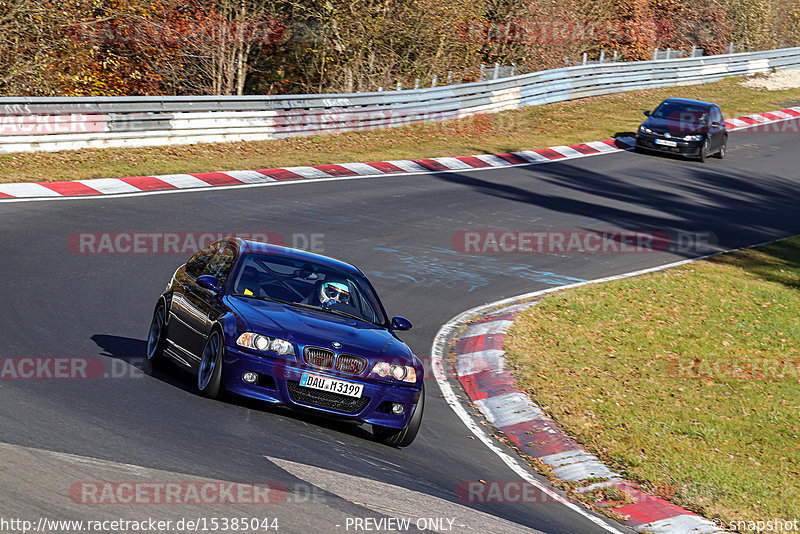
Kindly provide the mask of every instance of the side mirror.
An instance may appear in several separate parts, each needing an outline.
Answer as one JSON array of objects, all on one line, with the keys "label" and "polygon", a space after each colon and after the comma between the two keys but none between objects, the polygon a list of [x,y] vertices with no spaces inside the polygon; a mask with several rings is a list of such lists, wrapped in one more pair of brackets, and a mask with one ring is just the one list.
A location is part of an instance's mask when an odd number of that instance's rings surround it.
[{"label": "side mirror", "polygon": [[215,293],[219,293],[222,289],[220,286],[219,281],[216,276],[210,275],[203,275],[197,278],[197,285],[203,288],[211,291]]},{"label": "side mirror", "polygon": [[395,316],[397,317],[392,318],[391,323],[392,330],[403,331],[409,330],[412,328],[412,324],[409,320],[405,318],[400,316]]},{"label": "side mirror", "polygon": [[650,116],[651,112],[650,110],[646,110],[642,112],[644,113],[643,114],[648,117]]}]

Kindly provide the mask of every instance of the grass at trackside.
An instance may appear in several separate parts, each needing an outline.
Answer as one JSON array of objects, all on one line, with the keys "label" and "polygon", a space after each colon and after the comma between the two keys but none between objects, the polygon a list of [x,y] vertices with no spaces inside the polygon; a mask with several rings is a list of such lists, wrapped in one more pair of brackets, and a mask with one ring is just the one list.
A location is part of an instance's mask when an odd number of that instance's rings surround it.
[{"label": "grass at trackside", "polygon": [[721,106],[727,118],[782,108],[800,99],[800,90],[770,91],[740,87],[738,77],[711,84],[627,92],[467,118],[442,124],[325,136],[301,137],[271,141],[146,148],[100,149],[46,153],[0,155],[0,182],[45,181],[264,168],[303,165],[505,152],[604,139],[621,132],[633,132],[643,119],[642,110],[651,109],[664,98],[672,95],[717,101]]},{"label": "grass at trackside", "polygon": [[762,247],[730,253],[660,273],[579,288],[550,296],[518,317],[505,342],[509,366],[532,397],[572,435],[627,478],[639,482],[656,494],[710,517],[730,520],[800,519],[800,271],[800,236]]}]

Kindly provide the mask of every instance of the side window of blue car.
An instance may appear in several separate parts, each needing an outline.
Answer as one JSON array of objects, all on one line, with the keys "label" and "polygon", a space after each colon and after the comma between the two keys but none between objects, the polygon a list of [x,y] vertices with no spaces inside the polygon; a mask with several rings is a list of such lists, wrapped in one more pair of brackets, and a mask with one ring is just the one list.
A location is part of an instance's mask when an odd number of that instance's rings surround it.
[{"label": "side window of blue car", "polygon": [[215,247],[215,252],[207,264],[202,274],[215,276],[219,281],[220,285],[224,284],[231,271],[231,269],[236,258],[236,253],[233,247],[229,243],[222,246]]},{"label": "side window of blue car", "polygon": [[185,272],[189,275],[195,278],[203,274],[205,270],[215,253],[217,249],[216,245],[212,245],[199,251],[186,263]]}]

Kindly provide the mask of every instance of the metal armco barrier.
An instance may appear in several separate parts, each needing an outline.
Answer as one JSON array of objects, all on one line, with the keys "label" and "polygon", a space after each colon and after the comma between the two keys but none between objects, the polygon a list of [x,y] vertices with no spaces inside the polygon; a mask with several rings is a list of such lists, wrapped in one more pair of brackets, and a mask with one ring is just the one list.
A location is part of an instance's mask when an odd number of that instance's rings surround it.
[{"label": "metal armco barrier", "polygon": [[297,135],[310,135],[385,128],[429,121],[436,121],[630,90],[707,83],[730,76],[747,75],[800,67],[799,47],[785,49],[690,58],[574,66],[488,81],[415,90],[346,94],[304,95],[157,97],[56,97],[0,98],[0,153],[55,151],[86,148],[158,146],[213,142],[267,140]]}]

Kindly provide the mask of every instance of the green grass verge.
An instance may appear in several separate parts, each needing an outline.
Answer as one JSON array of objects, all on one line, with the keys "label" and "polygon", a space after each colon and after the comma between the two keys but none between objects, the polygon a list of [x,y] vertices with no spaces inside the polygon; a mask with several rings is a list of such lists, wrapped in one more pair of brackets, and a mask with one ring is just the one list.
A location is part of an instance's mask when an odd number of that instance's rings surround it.
[{"label": "green grass verge", "polygon": [[507,152],[602,139],[624,132],[633,132],[644,118],[640,111],[651,108],[670,95],[713,100],[720,104],[727,118],[783,108],[800,102],[800,89],[773,92],[741,87],[738,79],[731,78],[715,83],[702,85],[627,92],[467,118],[438,124],[324,136],[298,137],[273,141],[227,143],[166,147],[111,149],[94,149],[48,153],[0,155],[0,182],[47,181],[279,167],[303,165]]},{"label": "green grass verge", "polygon": [[733,252],[663,272],[569,290],[548,297],[518,317],[506,339],[508,364],[527,391],[566,431],[630,480],[638,481],[655,494],[713,518],[736,520],[794,519],[800,517],[800,300],[800,236],[762,247]]}]

